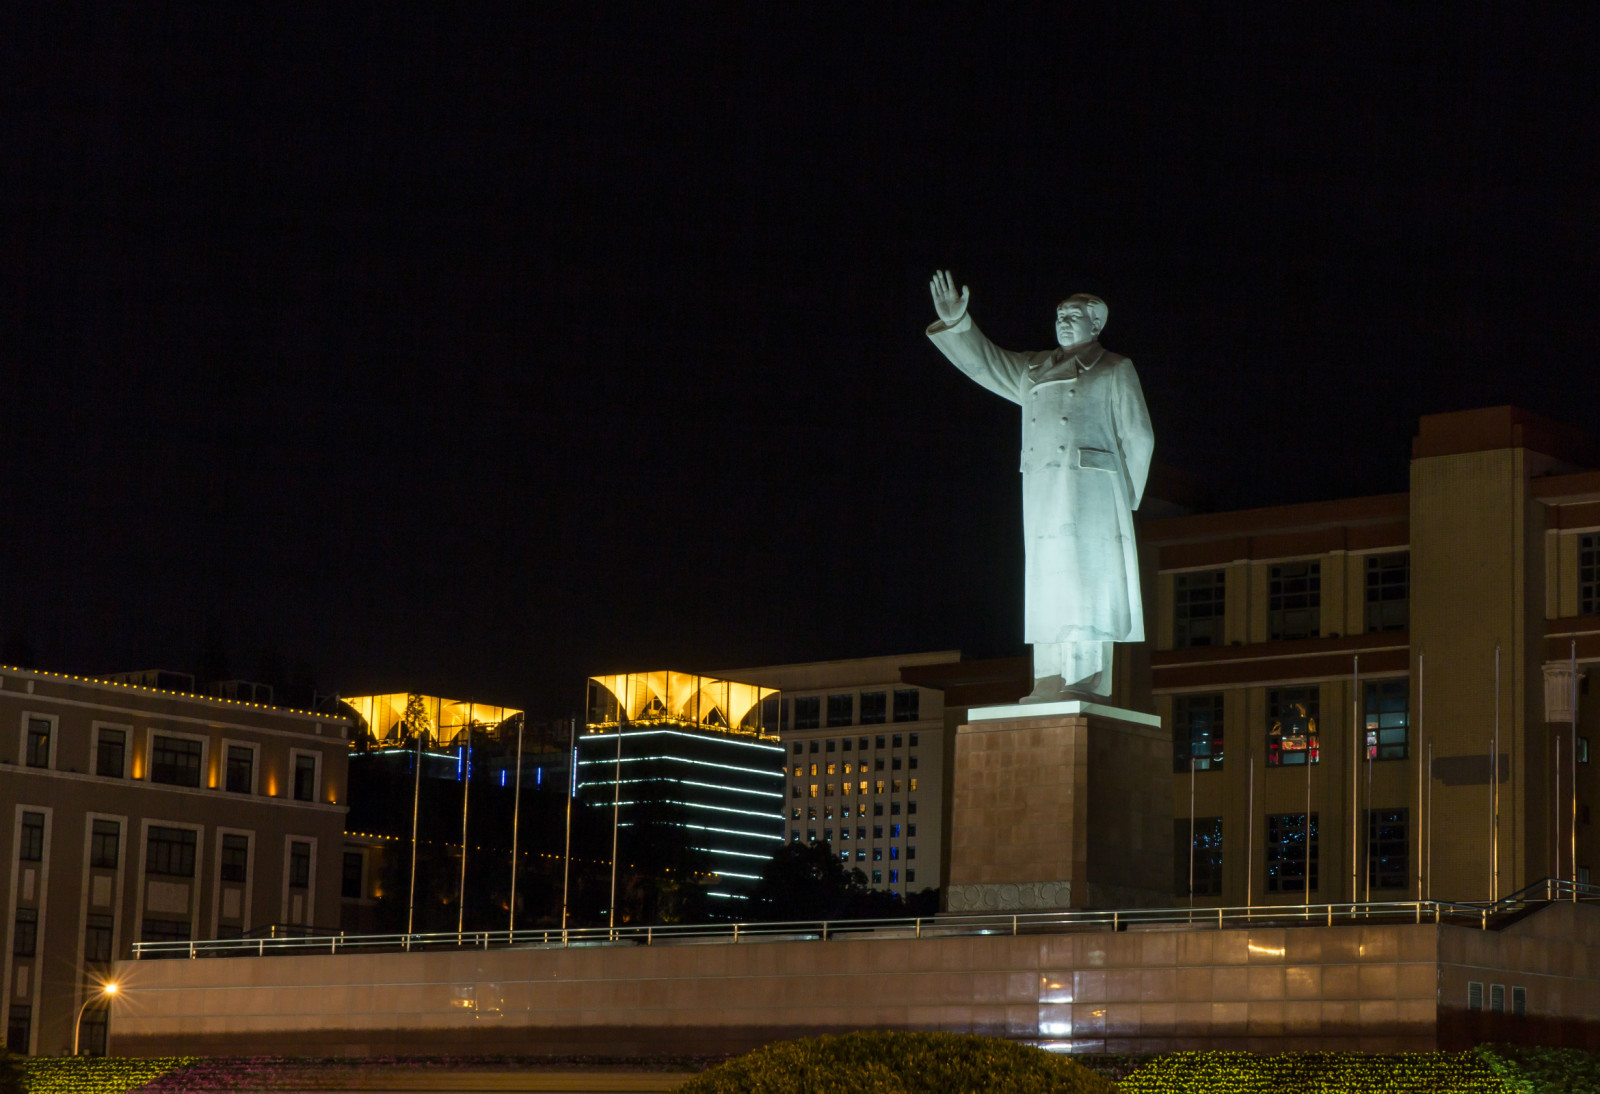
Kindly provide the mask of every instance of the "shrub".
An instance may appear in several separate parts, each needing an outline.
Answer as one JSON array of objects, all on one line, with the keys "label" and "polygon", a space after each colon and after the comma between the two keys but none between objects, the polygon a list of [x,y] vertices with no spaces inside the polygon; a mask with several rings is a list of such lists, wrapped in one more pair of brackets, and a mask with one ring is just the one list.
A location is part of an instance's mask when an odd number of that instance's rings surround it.
[{"label": "shrub", "polygon": [[775,1043],[712,1068],[677,1088],[677,1094],[825,1094],[844,1091],[861,1094],[1116,1094],[1117,1085],[1066,1058],[997,1038],[938,1033],[858,1032]]},{"label": "shrub", "polygon": [[1498,1074],[1508,1080],[1509,1088],[1521,1094],[1600,1094],[1600,1055],[1577,1049],[1503,1045],[1486,1045],[1473,1050]]},{"label": "shrub", "polygon": [[1371,1055],[1356,1053],[1291,1053],[1269,1056],[1238,1052],[1188,1052],[1157,1057],[1122,1080],[1121,1089],[1131,1094],[1344,1094],[1372,1091],[1387,1094],[1522,1094],[1518,1087],[1503,1080],[1484,1059],[1471,1052],[1451,1053],[1442,1052]]},{"label": "shrub", "polygon": [[21,1068],[15,1056],[8,1051],[4,1045],[0,1043],[0,1094],[23,1094],[26,1089]]}]

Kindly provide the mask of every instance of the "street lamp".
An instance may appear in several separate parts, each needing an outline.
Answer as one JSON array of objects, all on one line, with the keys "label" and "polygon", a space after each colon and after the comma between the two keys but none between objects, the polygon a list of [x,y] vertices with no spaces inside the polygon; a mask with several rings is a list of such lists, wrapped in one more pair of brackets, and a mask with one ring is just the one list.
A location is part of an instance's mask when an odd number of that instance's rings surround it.
[{"label": "street lamp", "polygon": [[78,1013],[74,1027],[73,1055],[77,1056],[79,1052],[79,1037],[81,1029],[81,1023],[88,1006],[95,1001],[102,999],[108,1000],[117,994],[120,985],[114,982],[108,982],[101,985],[100,993],[86,998]]}]

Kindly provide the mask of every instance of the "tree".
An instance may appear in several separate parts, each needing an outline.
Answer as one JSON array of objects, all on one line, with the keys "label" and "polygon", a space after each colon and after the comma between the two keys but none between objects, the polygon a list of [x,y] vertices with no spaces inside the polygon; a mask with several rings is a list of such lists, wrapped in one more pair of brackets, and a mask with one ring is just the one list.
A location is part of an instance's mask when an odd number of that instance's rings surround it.
[{"label": "tree", "polygon": [[908,895],[904,900],[897,894],[868,886],[865,874],[858,868],[848,870],[827,843],[807,844],[789,843],[779,850],[768,864],[754,892],[751,906],[752,919],[781,921],[865,918],[890,918],[934,915],[938,910],[938,889],[930,888]]}]

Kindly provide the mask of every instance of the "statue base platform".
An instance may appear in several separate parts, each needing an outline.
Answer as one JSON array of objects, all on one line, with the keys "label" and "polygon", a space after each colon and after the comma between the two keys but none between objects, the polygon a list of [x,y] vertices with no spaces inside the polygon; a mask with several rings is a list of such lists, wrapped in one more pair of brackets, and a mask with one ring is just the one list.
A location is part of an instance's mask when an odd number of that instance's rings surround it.
[{"label": "statue base platform", "polygon": [[951,812],[951,852],[945,903],[948,913],[1008,912],[1171,905],[1174,857],[1170,737],[1156,716],[1091,702],[1077,700],[972,708],[956,735]]}]

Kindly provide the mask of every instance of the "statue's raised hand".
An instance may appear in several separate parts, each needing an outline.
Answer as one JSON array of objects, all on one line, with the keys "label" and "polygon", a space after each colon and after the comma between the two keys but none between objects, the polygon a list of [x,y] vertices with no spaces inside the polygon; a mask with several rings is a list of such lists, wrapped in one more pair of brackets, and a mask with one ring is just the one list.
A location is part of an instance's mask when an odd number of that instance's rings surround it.
[{"label": "statue's raised hand", "polygon": [[957,292],[954,287],[954,283],[949,271],[937,271],[930,282],[930,289],[936,311],[941,321],[951,326],[961,319],[966,313],[969,296],[968,288],[964,286]]}]

